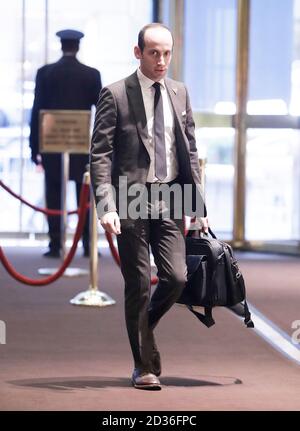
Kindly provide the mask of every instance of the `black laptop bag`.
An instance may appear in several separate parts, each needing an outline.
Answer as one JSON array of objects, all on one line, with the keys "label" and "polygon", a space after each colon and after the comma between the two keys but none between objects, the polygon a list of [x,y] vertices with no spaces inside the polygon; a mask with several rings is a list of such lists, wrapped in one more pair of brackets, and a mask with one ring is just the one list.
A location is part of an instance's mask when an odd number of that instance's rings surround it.
[{"label": "black laptop bag", "polygon": [[[247,327],[252,328],[254,327],[246,300],[246,295],[244,279],[230,245],[217,239],[213,232],[209,228],[210,238],[208,235],[202,236],[199,232],[189,231],[186,240],[187,283],[177,303],[183,304],[203,323],[208,327],[215,324],[212,314],[212,309],[217,306],[224,306],[240,316],[244,317],[244,322]],[[199,306],[204,307],[204,314],[194,310],[192,306]]]}]

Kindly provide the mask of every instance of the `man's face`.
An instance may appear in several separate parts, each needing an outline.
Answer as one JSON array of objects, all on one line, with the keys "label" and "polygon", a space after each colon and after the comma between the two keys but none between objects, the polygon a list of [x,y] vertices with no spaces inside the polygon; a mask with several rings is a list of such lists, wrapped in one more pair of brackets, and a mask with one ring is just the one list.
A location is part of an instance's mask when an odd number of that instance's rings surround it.
[{"label": "man's face", "polygon": [[143,53],[137,45],[134,49],[135,57],[140,60],[140,68],[143,74],[153,81],[158,81],[164,78],[167,72],[172,56],[173,41],[171,34],[167,29],[160,27],[148,28],[144,34],[145,45]]}]

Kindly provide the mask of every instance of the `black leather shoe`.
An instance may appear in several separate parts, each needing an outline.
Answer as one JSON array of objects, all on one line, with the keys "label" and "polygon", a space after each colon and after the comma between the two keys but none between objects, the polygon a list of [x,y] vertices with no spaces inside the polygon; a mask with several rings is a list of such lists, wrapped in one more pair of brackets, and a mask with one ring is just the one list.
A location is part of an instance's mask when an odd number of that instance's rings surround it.
[{"label": "black leather shoe", "polygon": [[160,354],[158,350],[153,350],[152,356],[151,359],[151,364],[150,369],[151,373],[152,373],[158,377],[161,373],[161,363]]},{"label": "black leather shoe", "polygon": [[57,258],[61,257],[60,256],[60,252],[61,251],[57,250],[50,249],[49,251],[43,254],[44,257]]},{"label": "black leather shoe", "polygon": [[161,385],[159,380],[158,377],[151,373],[146,371],[141,371],[140,369],[136,368],[135,368],[132,375],[132,384],[135,388],[139,389],[154,390],[159,390],[161,389]]}]

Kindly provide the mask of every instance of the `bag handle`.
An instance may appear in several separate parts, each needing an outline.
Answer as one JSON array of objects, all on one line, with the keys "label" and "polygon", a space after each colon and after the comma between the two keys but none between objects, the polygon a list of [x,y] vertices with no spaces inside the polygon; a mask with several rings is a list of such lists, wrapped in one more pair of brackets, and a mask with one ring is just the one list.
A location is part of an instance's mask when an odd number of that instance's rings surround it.
[{"label": "bag handle", "polygon": [[[186,237],[195,237],[200,238],[202,234],[203,235],[207,237],[208,237],[208,234],[203,232],[199,230],[188,230]],[[209,226],[208,231],[209,235],[210,234],[213,239],[217,239],[217,237],[211,229]]]}]

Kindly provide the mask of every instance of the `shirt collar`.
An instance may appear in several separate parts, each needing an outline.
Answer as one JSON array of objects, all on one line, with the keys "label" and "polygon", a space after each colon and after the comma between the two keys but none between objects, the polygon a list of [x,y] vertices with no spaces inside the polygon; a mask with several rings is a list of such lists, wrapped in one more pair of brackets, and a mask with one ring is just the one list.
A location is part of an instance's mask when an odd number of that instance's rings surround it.
[{"label": "shirt collar", "polygon": [[[142,87],[148,89],[152,87],[155,82],[155,81],[152,80],[144,75],[140,69],[139,67],[137,70],[137,76]],[[162,80],[158,81],[161,85],[164,89],[165,87],[165,83],[163,78]]]}]

